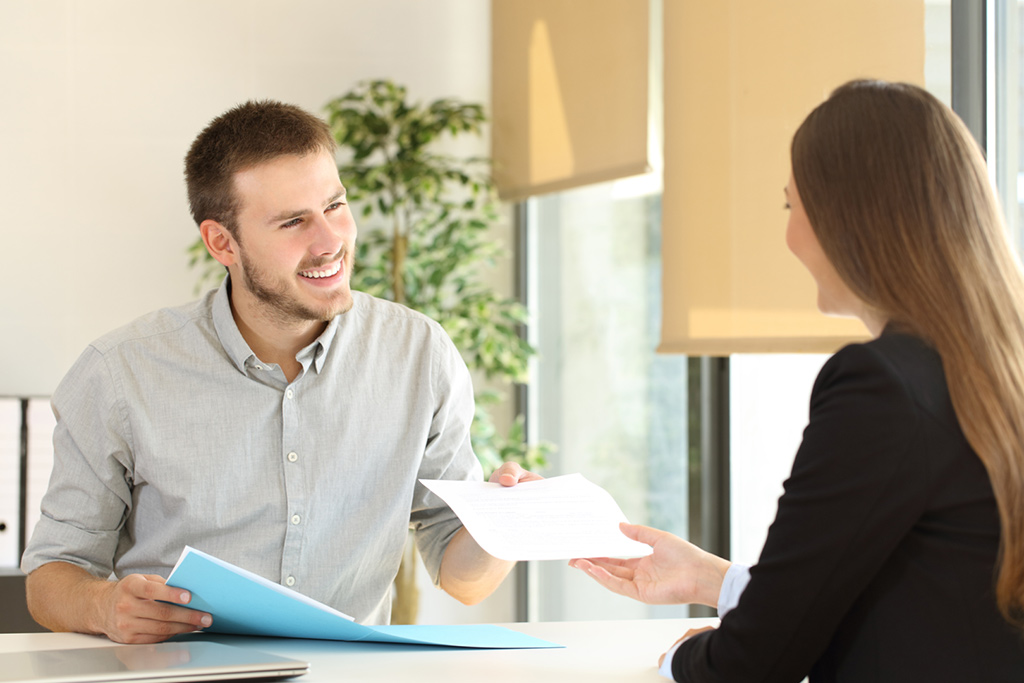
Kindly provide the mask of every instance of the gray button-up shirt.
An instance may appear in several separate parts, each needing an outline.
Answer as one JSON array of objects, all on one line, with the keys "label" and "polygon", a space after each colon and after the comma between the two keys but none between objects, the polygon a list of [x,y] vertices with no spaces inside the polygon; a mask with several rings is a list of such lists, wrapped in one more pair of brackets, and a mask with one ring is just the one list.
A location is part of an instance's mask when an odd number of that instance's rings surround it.
[{"label": "gray button-up shirt", "polygon": [[354,291],[354,308],[334,319],[316,341],[296,355],[303,371],[289,384],[280,368],[256,359],[233,322],[226,283],[194,304],[155,312],[96,341],[82,355],[55,391],[54,472],[42,505],[42,515],[21,564],[26,573],[50,561],[68,561],[98,576],[150,573],[167,576],[186,543],[290,587],[370,624],[389,622],[391,589],[409,527],[413,528],[426,566],[436,583],[443,553],[460,524],[454,514],[416,479],[480,479],[482,471],[471,449],[469,431],[474,409],[470,376],[452,343],[437,323],[404,307]]}]

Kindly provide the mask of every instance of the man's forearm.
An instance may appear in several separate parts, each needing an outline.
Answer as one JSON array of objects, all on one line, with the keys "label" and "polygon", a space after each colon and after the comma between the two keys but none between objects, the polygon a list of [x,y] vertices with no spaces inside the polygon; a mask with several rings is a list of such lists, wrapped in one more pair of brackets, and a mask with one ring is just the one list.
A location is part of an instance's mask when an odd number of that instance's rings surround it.
[{"label": "man's forearm", "polygon": [[37,568],[26,578],[26,591],[28,608],[33,618],[41,625],[53,631],[69,631],[97,634],[104,632],[99,626],[97,605],[101,602],[104,591],[109,591],[112,583],[95,577],[80,567],[63,562],[52,562]]},{"label": "man's forearm", "polygon": [[464,604],[473,605],[481,601],[492,593],[509,573],[515,563],[498,559],[485,552],[463,526],[455,535],[449,543],[442,561],[440,573],[440,584],[445,591]]}]

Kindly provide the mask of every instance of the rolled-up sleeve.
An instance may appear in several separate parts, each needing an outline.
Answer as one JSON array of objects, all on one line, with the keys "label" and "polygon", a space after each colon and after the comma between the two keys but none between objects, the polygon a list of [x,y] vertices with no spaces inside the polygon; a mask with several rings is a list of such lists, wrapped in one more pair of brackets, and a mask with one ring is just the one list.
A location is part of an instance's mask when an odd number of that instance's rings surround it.
[{"label": "rolled-up sleeve", "polygon": [[131,505],[129,433],[126,414],[118,397],[118,378],[112,376],[100,352],[90,346],[76,362],[54,393],[52,401],[56,422],[53,440],[54,464],[48,489],[42,501],[40,519],[29,542],[21,564],[22,570],[28,573],[49,562],[60,561],[79,566],[97,576],[105,577],[111,574],[122,527]]},{"label": "rolled-up sleeve", "polygon": [[[436,405],[418,477],[424,479],[482,480],[482,469],[472,449],[470,431],[475,409],[471,378],[465,363],[446,334],[439,330],[432,361],[432,389]],[[425,565],[435,585],[439,584],[441,562],[449,541],[462,526],[458,518],[442,500],[417,481],[415,485],[410,521],[416,535],[416,541]]]}]

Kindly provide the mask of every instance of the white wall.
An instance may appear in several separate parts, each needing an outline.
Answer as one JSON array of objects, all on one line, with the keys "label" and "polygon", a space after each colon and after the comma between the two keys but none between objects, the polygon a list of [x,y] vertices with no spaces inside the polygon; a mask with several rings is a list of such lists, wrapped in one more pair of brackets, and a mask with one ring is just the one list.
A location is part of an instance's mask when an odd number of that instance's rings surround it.
[{"label": "white wall", "polygon": [[[0,313],[0,395],[48,395],[84,347],[95,337],[148,311],[193,299],[195,275],[188,270],[185,250],[198,233],[188,213],[182,177],[182,160],[193,138],[211,118],[250,98],[276,98],[322,113],[323,104],[363,79],[386,77],[407,85],[413,99],[427,101],[443,96],[484,103],[489,102],[490,7],[484,0],[0,0]],[[453,601],[429,599],[423,620],[511,620],[511,592],[506,595],[471,611],[444,612]],[[470,153],[488,154],[487,140],[481,140]],[[506,269],[495,276],[508,287],[511,276]]]},{"label": "white wall", "polygon": [[[179,0],[159,2],[128,0],[0,0],[0,204],[3,217],[0,273],[0,394],[49,394],[89,340],[151,309],[193,299],[194,276],[186,269],[185,247],[198,235],[186,208],[181,162],[193,137],[209,120],[231,106],[251,98],[278,98],[320,113],[325,102],[365,78],[388,77],[408,85],[415,100],[449,96],[480,102],[489,101],[489,2],[459,0]],[[482,140],[476,153],[488,152]]]}]

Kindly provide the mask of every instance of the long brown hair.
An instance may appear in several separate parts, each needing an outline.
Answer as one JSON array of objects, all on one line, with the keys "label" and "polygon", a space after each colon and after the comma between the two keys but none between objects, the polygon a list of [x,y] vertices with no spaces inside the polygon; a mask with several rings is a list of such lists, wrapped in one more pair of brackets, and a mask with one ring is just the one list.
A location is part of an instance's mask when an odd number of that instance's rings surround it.
[{"label": "long brown hair", "polygon": [[929,93],[914,85],[873,81],[853,81],[842,86],[809,115],[794,137],[791,150],[794,179],[809,220],[824,252],[848,287],[864,302],[886,319],[930,343],[942,358],[952,402],[962,430],[989,473],[1001,522],[1001,548],[996,587],[997,604],[1007,620],[1024,629],[1024,284],[980,150],[959,117]]}]

